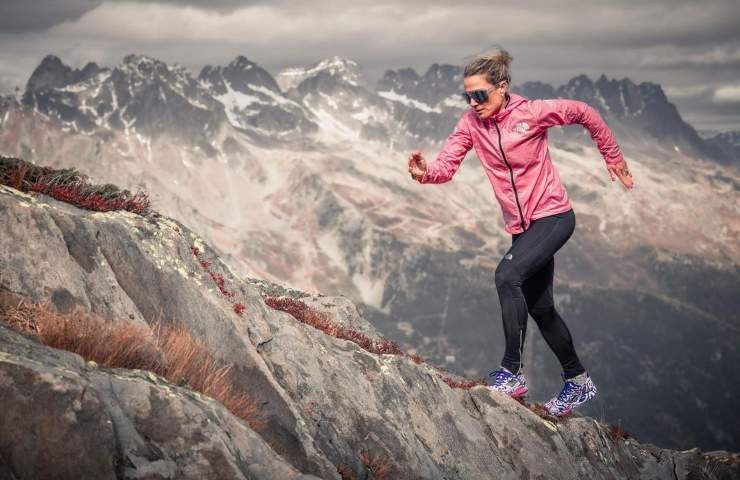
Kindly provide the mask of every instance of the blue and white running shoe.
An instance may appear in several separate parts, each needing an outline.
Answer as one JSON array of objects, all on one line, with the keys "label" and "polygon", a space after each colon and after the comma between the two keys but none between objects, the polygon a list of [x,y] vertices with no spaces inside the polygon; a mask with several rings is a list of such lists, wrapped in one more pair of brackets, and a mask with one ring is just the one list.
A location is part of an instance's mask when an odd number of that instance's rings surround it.
[{"label": "blue and white running shoe", "polygon": [[587,372],[585,372],[571,379],[565,379],[564,374],[560,373],[565,383],[557,396],[553,398],[544,405],[550,414],[554,416],[560,417],[568,415],[574,408],[597,396],[597,389]]},{"label": "blue and white running shoe", "polygon": [[488,374],[490,378],[488,388],[502,392],[512,397],[519,397],[524,395],[528,390],[521,368],[517,375],[502,366],[498,369]]}]

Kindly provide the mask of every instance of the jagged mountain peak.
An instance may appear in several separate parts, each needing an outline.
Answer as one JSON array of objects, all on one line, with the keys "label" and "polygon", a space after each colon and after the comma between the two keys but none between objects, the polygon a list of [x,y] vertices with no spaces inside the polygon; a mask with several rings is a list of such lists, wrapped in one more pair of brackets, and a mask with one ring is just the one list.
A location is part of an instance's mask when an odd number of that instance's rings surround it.
[{"label": "jagged mountain peak", "polygon": [[147,55],[129,54],[114,69],[102,68],[91,62],[80,70],[68,67],[56,56],[46,56],[30,78],[23,99],[23,104],[48,117],[61,121],[64,129],[88,135],[99,134],[106,136],[116,130],[152,137],[166,131],[178,136],[184,135],[189,138],[200,138],[214,131],[223,115],[217,104],[184,67],[176,64],[171,65]]},{"label": "jagged mountain peak", "polygon": [[239,55],[227,65],[230,67],[236,69],[248,70],[258,65],[249,59],[242,55]]},{"label": "jagged mountain peak", "polygon": [[155,58],[145,54],[138,54],[132,53],[124,56],[122,64],[126,65],[137,66],[143,65],[160,64],[165,63]]},{"label": "jagged mountain peak", "polygon": [[405,68],[394,70],[387,70],[384,75],[379,81],[377,87],[378,93],[383,97],[423,111],[439,113],[446,108],[460,108],[465,106],[459,99],[459,92],[462,81],[462,68],[453,65],[434,63],[427,70],[422,77],[412,68]]},{"label": "jagged mountain peak", "polygon": [[49,54],[45,56],[37,67],[37,69],[46,70],[62,69],[69,68],[68,66],[64,64],[60,57],[53,54]]},{"label": "jagged mountain peak", "polygon": [[102,70],[98,65],[93,62],[89,62],[81,69],[74,69],[65,64],[58,56],[50,54],[44,57],[37,67],[33,71],[26,85],[26,90],[33,92],[65,87],[70,84],[86,80],[95,75]]},{"label": "jagged mountain peak", "polygon": [[520,85],[512,85],[511,89],[530,99],[539,99],[556,97],[556,89],[550,84],[538,81],[528,81]]},{"label": "jagged mountain peak", "polygon": [[201,86],[211,93],[215,99],[223,105],[229,122],[234,126],[241,129],[270,134],[279,138],[288,138],[297,134],[301,136],[316,130],[316,126],[307,118],[307,114],[301,105],[292,101],[285,96],[275,79],[268,71],[240,54],[226,66],[206,66],[202,69],[198,78]]},{"label": "jagged mountain peak", "polygon": [[325,71],[335,75],[358,75],[360,67],[358,63],[353,60],[339,56],[333,56],[321,61],[311,68],[310,73],[321,71]]},{"label": "jagged mountain peak", "polygon": [[[244,93],[252,93],[255,89],[266,88],[275,93],[281,93],[280,88],[272,75],[256,63],[250,60],[243,55],[239,55],[226,66],[215,66],[207,65],[202,69],[198,78],[206,87],[214,89],[220,95],[225,94],[230,88],[236,91]],[[227,86],[224,82],[229,82]]]},{"label": "jagged mountain peak", "polygon": [[137,76],[152,79],[159,77],[169,77],[171,80],[174,76],[182,78],[191,78],[191,73],[184,67],[176,63],[170,64],[150,56],[142,54],[128,54],[123,59],[122,63],[116,67],[116,70]]},{"label": "jagged mountain peak", "polygon": [[[649,114],[646,109],[649,107],[657,109],[663,114],[678,117],[678,113],[671,113],[675,108],[669,102],[661,86],[648,81],[637,84],[631,79],[627,77],[621,79],[609,78],[602,73],[594,83],[587,75],[582,74],[573,78],[555,92],[555,96],[578,99],[591,104],[600,110],[603,114],[619,118],[632,117]],[[678,118],[672,118],[669,120],[679,122]]]},{"label": "jagged mountain peak", "polygon": [[33,71],[27,83],[26,88],[27,91],[41,91],[47,89],[62,87],[71,81],[73,76],[73,70],[62,62],[60,58],[54,55],[47,55]]},{"label": "jagged mountain peak", "polygon": [[415,69],[407,67],[395,70],[386,70],[382,78],[378,80],[377,91],[396,91],[400,92],[409,88],[418,86],[422,79],[416,71]]},{"label": "jagged mountain peak", "polygon": [[456,65],[444,64],[433,63],[428,69],[424,76],[426,78],[434,78],[440,80],[445,79],[445,80],[459,76],[462,74],[462,68]]},{"label": "jagged mountain peak", "polygon": [[[325,119],[327,131],[353,133],[359,129],[376,139],[391,134],[379,127],[393,116],[417,139],[442,137],[457,113],[466,107],[459,95],[462,81],[462,67],[435,62],[421,75],[411,67],[387,71],[374,92],[362,82],[357,61],[334,55],[307,67],[286,69],[276,78],[245,55],[238,55],[225,65],[204,67],[196,78],[182,66],[167,63],[146,54],[130,53],[113,69],[103,68],[92,62],[77,70],[68,66],[57,55],[46,55],[29,79],[22,103],[50,117],[62,120],[70,130],[89,133],[99,128],[128,130],[127,124],[146,136],[147,125],[177,131],[176,123],[192,118],[195,110],[203,118],[191,127],[213,130],[225,113],[232,125],[259,135],[274,135],[290,138],[293,134],[314,132],[319,121],[314,116],[318,98],[327,105],[318,114],[343,115],[348,118]],[[718,155],[703,148],[703,142],[681,118],[676,109],[667,99],[660,85],[649,82],[636,83],[630,78],[611,78],[602,72],[593,79],[583,72],[556,88],[542,82],[529,82],[511,88],[530,98],[570,98],[584,101],[595,107],[606,117],[620,120],[625,128],[635,130],[637,135],[650,134],[682,149],[689,144],[713,158]]]},{"label": "jagged mountain peak", "polygon": [[595,86],[593,81],[585,74],[580,74],[570,79],[562,88],[562,91],[568,96],[572,98],[579,98],[587,96],[589,97],[593,95],[595,91]]},{"label": "jagged mountain peak", "polygon": [[296,87],[302,82],[307,79],[321,75],[326,76],[330,76],[355,86],[360,86],[363,81],[361,72],[361,68],[358,63],[353,60],[339,56],[332,56],[306,68],[302,67],[293,67],[282,70],[277,77],[277,82],[284,91]]}]

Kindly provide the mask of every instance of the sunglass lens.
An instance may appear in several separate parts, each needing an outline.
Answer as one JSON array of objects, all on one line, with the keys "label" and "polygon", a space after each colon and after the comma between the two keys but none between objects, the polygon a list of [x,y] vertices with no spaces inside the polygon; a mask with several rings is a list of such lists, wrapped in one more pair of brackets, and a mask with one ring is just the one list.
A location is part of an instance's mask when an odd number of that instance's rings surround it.
[{"label": "sunglass lens", "polygon": [[488,97],[488,92],[484,89],[478,89],[480,90],[466,91],[461,94],[464,100],[469,104],[473,98],[477,103],[483,103],[487,101]]},{"label": "sunglass lens", "polygon": [[486,101],[488,97],[487,92],[486,90],[475,90],[471,92],[470,93],[472,98],[474,98],[478,103],[482,103]]}]

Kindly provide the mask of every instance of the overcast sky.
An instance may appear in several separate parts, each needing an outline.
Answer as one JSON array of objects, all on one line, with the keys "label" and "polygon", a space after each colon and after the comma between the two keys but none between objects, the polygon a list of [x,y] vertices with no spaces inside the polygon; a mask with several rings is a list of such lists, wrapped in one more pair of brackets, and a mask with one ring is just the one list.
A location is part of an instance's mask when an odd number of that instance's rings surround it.
[{"label": "overcast sky", "polygon": [[611,78],[659,82],[686,120],[699,129],[740,129],[740,0],[695,1],[675,0],[644,1],[632,0],[521,0],[510,2],[459,0],[455,2],[434,0],[386,1],[285,0],[257,1],[219,0],[207,1],[189,0],[163,2],[82,0],[0,0],[0,91],[6,92],[16,86],[23,88],[31,72],[47,53],[57,54],[69,66],[80,67],[90,60],[106,66],[116,66],[127,53],[141,53],[185,66],[196,75],[204,64],[226,64],[240,53],[275,74],[285,67],[308,65],[335,54],[356,60],[372,83],[387,69],[412,67],[422,74],[433,62],[462,65],[474,55],[496,44],[505,47],[513,56],[513,84],[536,79],[557,86],[582,72],[595,80],[602,72]]}]

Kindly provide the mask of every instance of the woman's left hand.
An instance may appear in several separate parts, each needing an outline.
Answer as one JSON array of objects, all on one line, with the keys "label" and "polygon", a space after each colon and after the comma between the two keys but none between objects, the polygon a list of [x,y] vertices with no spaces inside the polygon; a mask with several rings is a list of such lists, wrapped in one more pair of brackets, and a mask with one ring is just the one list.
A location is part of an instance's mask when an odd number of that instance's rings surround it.
[{"label": "woman's left hand", "polygon": [[607,168],[611,177],[612,181],[615,181],[615,174],[627,189],[631,189],[633,186],[633,182],[632,175],[629,169],[625,160],[620,161],[622,162],[612,165],[607,165]]}]

